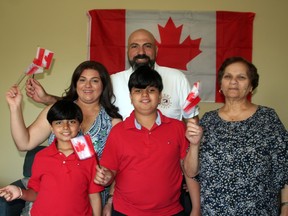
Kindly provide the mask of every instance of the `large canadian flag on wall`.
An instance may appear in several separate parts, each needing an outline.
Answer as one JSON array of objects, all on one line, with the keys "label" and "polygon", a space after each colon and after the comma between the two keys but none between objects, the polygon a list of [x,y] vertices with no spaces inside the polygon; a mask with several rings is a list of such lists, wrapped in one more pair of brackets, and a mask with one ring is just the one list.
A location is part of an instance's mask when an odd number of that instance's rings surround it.
[{"label": "large canadian flag on wall", "polygon": [[232,56],[242,56],[251,62],[252,58],[253,21],[256,13],[248,12],[232,12],[224,11],[204,12],[182,11],[162,11],[122,10],[118,9],[108,10],[97,10],[88,11],[89,21],[89,58],[103,63],[111,74],[130,68],[127,59],[127,40],[130,34],[135,30],[141,28],[147,29],[155,36],[158,47],[158,53],[156,61],[159,65],[176,68],[182,71],[187,77],[191,85],[197,81],[201,81],[201,89],[200,94],[203,102],[222,102],[223,99],[219,93],[216,81],[217,70],[225,59]]}]

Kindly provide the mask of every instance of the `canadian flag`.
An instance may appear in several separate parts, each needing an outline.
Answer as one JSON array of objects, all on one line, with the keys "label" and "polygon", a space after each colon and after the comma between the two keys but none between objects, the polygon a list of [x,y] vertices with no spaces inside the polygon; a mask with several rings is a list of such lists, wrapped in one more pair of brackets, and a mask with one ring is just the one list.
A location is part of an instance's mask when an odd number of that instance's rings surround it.
[{"label": "canadian flag", "polygon": [[96,155],[96,160],[97,158],[97,156],[93,146],[92,141],[89,135],[87,134],[85,135],[83,135],[75,137],[70,140],[73,147],[79,159],[82,160],[92,157],[94,155]]},{"label": "canadian flag", "polygon": [[38,47],[36,57],[30,65],[26,71],[26,75],[30,75],[40,73],[42,73],[44,68],[47,69],[49,69],[51,65],[54,53],[49,50],[42,48]]},{"label": "canadian flag", "polygon": [[196,111],[198,116],[197,108],[198,110],[197,104],[201,101],[200,94],[200,90],[199,92],[200,86],[200,82],[198,81],[193,84],[191,92],[188,95],[184,104],[183,108],[184,112],[184,118],[185,116],[185,115],[190,116],[190,114],[194,114],[191,116],[196,116]]},{"label": "canadian flag", "polygon": [[127,60],[127,37],[135,30],[141,28],[149,30],[155,37],[158,48],[158,52],[156,62],[160,65],[179,69],[186,75],[191,85],[197,81],[201,81],[201,97],[203,102],[223,102],[223,99],[218,90],[216,79],[217,70],[225,59],[232,56],[241,56],[251,61],[252,57],[253,22],[256,13],[250,12],[209,11],[205,12],[181,11],[158,11],[126,10],[116,9],[108,10],[104,9],[100,10],[88,10],[89,22],[89,59],[101,62],[107,67],[108,71],[112,74],[129,68],[129,64]]}]

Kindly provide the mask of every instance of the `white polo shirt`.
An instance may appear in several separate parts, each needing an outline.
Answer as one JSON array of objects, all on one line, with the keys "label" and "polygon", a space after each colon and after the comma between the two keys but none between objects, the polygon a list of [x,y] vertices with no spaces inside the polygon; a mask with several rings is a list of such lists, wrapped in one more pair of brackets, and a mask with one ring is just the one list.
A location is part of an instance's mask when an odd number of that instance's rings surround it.
[{"label": "white polo shirt", "polygon": [[[162,77],[163,87],[161,104],[159,104],[158,108],[163,114],[167,116],[175,119],[182,120],[183,116],[183,106],[187,96],[191,90],[190,85],[185,75],[180,71],[176,69],[165,67],[160,66],[156,64],[154,68]],[[114,93],[116,98],[115,104],[119,109],[120,114],[122,115],[123,119],[127,118],[133,110],[134,108],[131,103],[129,90],[128,85],[129,78],[133,71],[131,67],[129,69],[115,74],[111,75]],[[185,118],[191,118],[192,116],[185,116]],[[194,114],[198,115],[198,111]]]}]

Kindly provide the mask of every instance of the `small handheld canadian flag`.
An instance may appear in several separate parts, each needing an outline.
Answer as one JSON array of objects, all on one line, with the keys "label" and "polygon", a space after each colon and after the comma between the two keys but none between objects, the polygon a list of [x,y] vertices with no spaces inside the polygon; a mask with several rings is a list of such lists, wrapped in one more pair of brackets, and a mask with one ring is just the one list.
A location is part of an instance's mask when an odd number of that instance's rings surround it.
[{"label": "small handheld canadian flag", "polygon": [[87,133],[86,135],[76,136],[78,137],[73,138],[70,140],[72,144],[73,148],[77,155],[80,160],[83,160],[91,157],[95,155],[96,160],[98,165],[100,166],[99,161],[97,154],[94,149],[91,138],[90,137]]},{"label": "small handheld canadian flag", "polygon": [[41,73],[45,70],[43,69],[49,69],[51,65],[54,53],[52,51],[42,48],[38,47],[36,57],[26,70],[24,74],[20,76],[18,83],[17,81],[17,85],[19,85],[26,75],[32,75],[36,74]]},{"label": "small handheld canadian flag", "polygon": [[198,108],[197,104],[201,101],[201,99],[199,95],[200,83],[199,81],[194,83],[191,91],[188,95],[184,104],[183,109],[184,113],[184,117],[186,116],[190,116],[192,114],[191,118],[192,117],[196,116],[198,113]]}]

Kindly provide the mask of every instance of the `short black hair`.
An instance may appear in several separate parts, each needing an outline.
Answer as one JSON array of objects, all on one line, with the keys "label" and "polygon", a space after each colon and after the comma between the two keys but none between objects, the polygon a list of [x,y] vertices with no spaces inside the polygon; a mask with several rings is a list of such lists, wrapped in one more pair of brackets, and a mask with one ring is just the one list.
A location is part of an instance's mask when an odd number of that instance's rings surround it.
[{"label": "short black hair", "polygon": [[163,86],[162,79],[159,73],[155,70],[145,65],[146,66],[141,66],[134,71],[130,76],[128,84],[129,92],[131,92],[131,90],[134,86],[134,88],[145,89],[147,86],[156,87],[159,91],[161,93],[163,89]]},{"label": "short black hair", "polygon": [[80,107],[74,102],[73,101],[65,100],[59,100],[61,101],[57,101],[49,110],[47,114],[47,119],[50,124],[52,124],[52,122],[58,120],[62,120],[66,119],[68,120],[75,119],[79,121],[80,124],[83,120],[83,114]]}]

